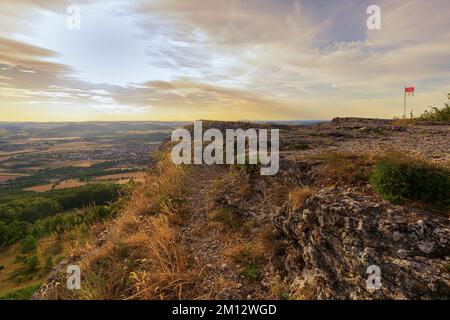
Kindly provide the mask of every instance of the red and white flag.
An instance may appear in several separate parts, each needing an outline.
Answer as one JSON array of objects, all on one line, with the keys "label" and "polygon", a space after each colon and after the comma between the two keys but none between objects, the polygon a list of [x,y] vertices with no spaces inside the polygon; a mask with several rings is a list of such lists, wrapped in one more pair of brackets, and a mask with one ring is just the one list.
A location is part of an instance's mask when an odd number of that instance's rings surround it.
[{"label": "red and white flag", "polygon": [[410,95],[414,95],[415,89],[415,87],[405,87],[405,94]]}]

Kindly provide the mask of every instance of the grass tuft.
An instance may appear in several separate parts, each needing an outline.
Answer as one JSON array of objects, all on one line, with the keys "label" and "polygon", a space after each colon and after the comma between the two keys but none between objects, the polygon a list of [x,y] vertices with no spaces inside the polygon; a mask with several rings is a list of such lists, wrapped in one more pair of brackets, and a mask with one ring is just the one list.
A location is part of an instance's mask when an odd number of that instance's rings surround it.
[{"label": "grass tuft", "polygon": [[221,208],[214,210],[211,215],[213,220],[221,223],[224,227],[235,231],[239,229],[243,226],[243,222],[240,216],[230,208]]},{"label": "grass tuft", "polygon": [[262,271],[262,264],[264,259],[262,247],[254,244],[240,244],[229,250],[228,254],[236,264],[237,262],[241,267],[241,274],[245,276],[247,279],[256,281],[260,279]]},{"label": "grass tuft", "polygon": [[312,192],[311,188],[304,186],[299,186],[292,190],[289,194],[289,201],[292,205],[294,211],[302,206],[306,199],[310,196],[311,196]]}]

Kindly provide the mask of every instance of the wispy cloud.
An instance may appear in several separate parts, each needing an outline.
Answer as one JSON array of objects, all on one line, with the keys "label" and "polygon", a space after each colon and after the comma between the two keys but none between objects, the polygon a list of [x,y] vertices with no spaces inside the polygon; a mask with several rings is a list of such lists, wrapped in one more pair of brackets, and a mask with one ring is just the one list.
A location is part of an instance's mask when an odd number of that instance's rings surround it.
[{"label": "wispy cloud", "polygon": [[[66,9],[69,1],[18,1],[5,0],[0,7],[0,98],[5,109],[17,110],[31,104],[38,112],[33,116],[41,120],[59,107],[58,117],[69,121],[78,113],[77,119],[107,118],[121,116],[125,119],[193,119],[197,118],[254,119],[325,118],[342,115],[392,117],[399,114],[402,86],[416,84],[418,95],[412,101],[417,113],[428,105],[442,102],[450,88],[450,2],[443,0],[428,1],[412,0],[403,1],[385,0],[378,1],[382,15],[382,30],[366,29],[366,8],[372,1],[252,0],[183,1],[167,0],[135,1],[120,0],[104,1],[80,1],[82,23],[80,31],[66,29]],[[4,119],[20,120],[24,112],[2,112]]]}]

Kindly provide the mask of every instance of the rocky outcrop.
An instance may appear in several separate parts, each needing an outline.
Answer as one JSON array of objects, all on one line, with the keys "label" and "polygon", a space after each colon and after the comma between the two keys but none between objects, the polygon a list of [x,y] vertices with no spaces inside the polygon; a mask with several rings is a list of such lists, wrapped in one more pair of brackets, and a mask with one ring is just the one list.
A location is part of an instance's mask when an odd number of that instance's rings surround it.
[{"label": "rocky outcrop", "polygon": [[[315,299],[450,299],[450,231],[448,217],[415,211],[392,205],[372,196],[360,194],[351,188],[325,188],[316,193],[307,200],[302,207],[294,211],[288,204],[278,210],[272,219],[279,236],[285,242],[284,266],[290,289],[297,297]],[[380,277],[381,288],[377,289],[376,282],[366,270],[372,265],[378,266],[381,272]],[[368,278],[372,286],[368,285]]]}]

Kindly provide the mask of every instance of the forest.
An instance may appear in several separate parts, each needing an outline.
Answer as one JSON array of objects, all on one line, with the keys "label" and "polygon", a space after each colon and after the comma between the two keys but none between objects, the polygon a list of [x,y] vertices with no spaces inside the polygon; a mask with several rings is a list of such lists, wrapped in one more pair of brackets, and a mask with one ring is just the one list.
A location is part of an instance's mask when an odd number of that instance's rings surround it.
[{"label": "forest", "polygon": [[0,247],[9,245],[26,238],[28,236],[39,237],[43,235],[68,228],[86,222],[74,213],[71,209],[91,207],[91,214],[105,215],[107,213],[102,213],[102,207],[117,199],[122,188],[118,185],[110,184],[91,184],[75,188],[50,191],[38,194],[30,193],[3,196],[0,202]]}]

